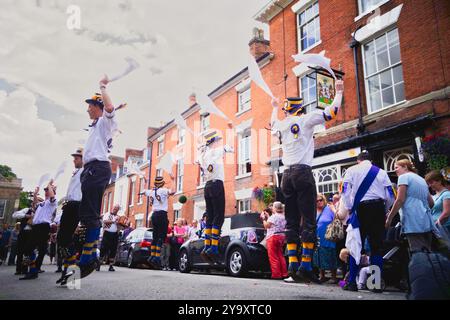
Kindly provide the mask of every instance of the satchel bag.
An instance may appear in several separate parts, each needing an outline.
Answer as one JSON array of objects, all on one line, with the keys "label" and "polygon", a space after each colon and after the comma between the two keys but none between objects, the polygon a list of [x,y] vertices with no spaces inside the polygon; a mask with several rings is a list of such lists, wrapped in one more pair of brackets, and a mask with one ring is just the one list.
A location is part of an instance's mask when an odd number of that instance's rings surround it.
[{"label": "satchel bag", "polygon": [[335,217],[331,223],[328,226],[326,230],[325,237],[326,240],[334,242],[338,242],[338,241],[343,239],[345,235],[343,223],[336,217]]}]

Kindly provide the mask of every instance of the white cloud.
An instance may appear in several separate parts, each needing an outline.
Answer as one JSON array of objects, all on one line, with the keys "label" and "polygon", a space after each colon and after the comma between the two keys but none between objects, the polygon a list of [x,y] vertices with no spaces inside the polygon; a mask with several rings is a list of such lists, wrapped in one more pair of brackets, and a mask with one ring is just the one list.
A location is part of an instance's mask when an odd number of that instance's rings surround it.
[{"label": "white cloud", "polygon": [[[47,172],[54,175],[62,160],[71,160],[70,154],[73,153],[77,145],[77,141],[82,133],[80,132],[66,131],[58,134],[55,127],[52,122],[39,119],[37,116],[37,109],[34,95],[25,89],[19,89],[7,94],[3,91],[0,91],[0,136],[1,138],[0,147],[2,151],[0,154],[0,163],[10,166],[17,175],[23,179],[23,185],[26,190],[33,190],[42,174]],[[71,170],[69,165],[66,173],[57,180],[60,189],[62,193],[66,190]]]},{"label": "white cloud", "polygon": [[[124,59],[127,55],[137,60],[142,67],[123,79],[111,84],[109,90],[114,103],[127,102],[129,107],[119,113],[119,125],[123,133],[116,140],[113,154],[122,155],[126,147],[142,149],[146,142],[146,128],[171,119],[170,112],[175,110],[180,111],[187,108],[189,94],[196,88],[201,88],[205,93],[211,91],[246,65],[248,44],[253,26],[258,25],[251,17],[263,5],[260,0],[222,0],[218,1],[204,0],[169,1],[145,0],[1,0],[0,21],[0,60],[2,64],[0,78],[25,90],[17,92],[3,99],[19,99],[29,110],[19,117],[8,108],[0,112],[3,127],[15,128],[14,120],[24,121],[36,131],[35,136],[27,138],[35,143],[25,143],[22,135],[12,133],[0,139],[0,147],[7,155],[2,154],[0,160],[7,156],[8,164],[23,178],[30,182],[45,171],[51,169],[38,141],[42,144],[48,138],[51,142],[54,171],[83,137],[82,131],[63,132],[64,137],[54,137],[67,120],[62,116],[49,114],[44,118],[53,120],[57,125],[39,119],[31,93],[45,97],[68,111],[67,115],[76,113],[86,118],[86,126],[89,122],[84,100],[98,90],[98,82],[104,73],[116,74],[126,66]],[[67,11],[69,5],[78,5],[81,9],[81,31],[66,29]],[[35,161],[41,165],[24,170],[27,165]],[[167,113],[158,112],[163,108]]]}]

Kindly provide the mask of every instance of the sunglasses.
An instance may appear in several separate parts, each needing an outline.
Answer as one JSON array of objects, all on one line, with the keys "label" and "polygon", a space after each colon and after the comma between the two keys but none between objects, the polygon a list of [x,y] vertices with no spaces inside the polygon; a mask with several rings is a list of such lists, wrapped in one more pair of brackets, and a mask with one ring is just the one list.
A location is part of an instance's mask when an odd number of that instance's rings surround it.
[{"label": "sunglasses", "polygon": [[315,201],[317,202],[323,202],[323,199],[319,199],[317,200]]}]

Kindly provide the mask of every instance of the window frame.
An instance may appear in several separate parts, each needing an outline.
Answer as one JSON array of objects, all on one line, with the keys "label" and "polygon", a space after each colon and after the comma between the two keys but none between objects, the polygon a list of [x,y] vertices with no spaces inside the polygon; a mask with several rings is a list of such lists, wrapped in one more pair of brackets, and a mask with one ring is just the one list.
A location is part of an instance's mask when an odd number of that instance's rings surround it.
[{"label": "window frame", "polygon": [[[238,91],[238,109],[237,113],[240,114],[245,112],[251,109],[251,87],[250,85],[244,89],[240,91]],[[241,99],[241,97],[245,97],[245,94],[246,96],[248,92],[248,94],[247,101],[246,99],[243,103],[243,99]]]},{"label": "window frame", "polygon": [[[246,199],[241,199],[237,200],[237,212],[238,214],[242,214],[251,212],[251,198],[244,198]],[[241,210],[241,203],[242,205],[244,210]],[[248,210],[245,210],[247,206],[248,206]]]},{"label": "window frame", "polygon": [[[301,10],[296,13],[297,31],[297,51],[303,53],[311,49],[321,43],[320,20],[320,13],[319,0],[315,1],[312,1]],[[310,23],[314,23],[314,31],[315,37],[317,33],[317,29],[315,23],[315,18],[318,18],[318,38],[315,38],[315,43],[308,45],[304,48],[302,48],[302,33],[301,31],[303,27],[307,28]],[[318,13],[308,19],[304,24],[300,25],[300,17],[304,12],[306,17],[306,11],[313,8],[317,3],[317,7]],[[310,33],[305,33],[308,34]]]},{"label": "window frame", "polygon": [[[298,77],[298,88],[301,96],[303,100],[304,103],[305,101],[303,91],[302,79],[307,78],[309,84],[309,81],[313,81],[314,83],[315,100],[311,101],[310,100],[308,104],[303,104],[305,108],[305,113],[307,114],[316,110],[324,111],[322,109],[318,108],[317,91],[317,72],[312,71],[314,72],[309,72]],[[322,125],[316,125],[314,128],[314,133],[323,132],[327,129],[326,128],[324,124],[320,124]],[[308,95],[309,97],[309,89],[313,87],[308,85],[307,89]],[[311,80],[311,75],[314,75],[314,81],[312,78]]]},{"label": "window frame", "polygon": [[[238,141],[237,166],[238,164],[237,173],[239,177],[244,175],[251,174],[252,170],[251,162],[252,154],[252,146],[251,142],[252,134],[250,129],[247,129],[242,132],[238,134]],[[249,141],[244,145],[249,149],[244,151],[242,147],[244,140]],[[244,156],[248,153],[248,157]],[[249,166],[250,170],[247,172]],[[249,159],[243,159],[247,157]]]},{"label": "window frame", "polygon": [[[391,65],[391,56],[389,52],[389,44],[388,33],[397,29],[399,51],[400,49],[400,36],[398,32],[398,27],[394,26],[374,35],[374,36],[361,43],[363,72],[366,100],[367,110],[368,114],[372,114],[395,106],[406,101],[403,71],[403,65],[401,57],[401,51],[399,54],[399,61]],[[381,74],[387,71],[390,71],[391,81],[391,85],[394,103],[383,107],[383,99],[381,83]],[[388,55],[388,60],[389,66],[378,71],[378,65],[376,41],[381,37],[385,37],[386,51]],[[378,80],[379,94],[381,99],[380,102],[381,104],[379,109],[374,110],[371,101],[371,95],[369,85],[369,79],[375,76],[377,76]],[[367,73],[365,47],[370,43],[373,43],[375,55],[375,67],[377,71],[370,74]],[[393,69],[401,65],[402,71],[402,79],[400,82],[394,83]],[[403,93],[404,99],[396,101],[395,85],[403,84]]]},{"label": "window frame", "polygon": [[8,199],[0,199],[0,203],[1,202],[5,203],[3,205],[3,210],[0,210],[0,219],[4,219],[5,217],[6,208],[7,208]]},{"label": "window frame", "polygon": [[184,145],[185,141],[186,131],[184,128],[178,128],[177,145],[178,146]]},{"label": "window frame", "polygon": [[163,155],[164,151],[164,139],[160,140],[162,141],[158,141],[157,148],[157,155],[158,157]]},{"label": "window frame", "polygon": [[[210,127],[210,113],[200,114],[200,128],[201,132],[203,132],[207,131]],[[204,125],[207,124],[206,126]]]},{"label": "window frame", "polygon": [[[183,158],[181,158],[177,160],[177,165],[176,184],[176,193],[180,193],[183,192],[184,173],[184,167]],[[181,176],[180,174],[181,171]]]}]

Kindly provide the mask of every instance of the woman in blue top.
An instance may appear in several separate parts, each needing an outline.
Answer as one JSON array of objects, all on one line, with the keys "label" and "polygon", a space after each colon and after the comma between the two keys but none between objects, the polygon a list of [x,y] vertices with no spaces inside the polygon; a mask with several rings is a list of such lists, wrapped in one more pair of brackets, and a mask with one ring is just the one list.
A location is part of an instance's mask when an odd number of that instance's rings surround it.
[{"label": "woman in blue top", "polygon": [[315,251],[313,260],[315,265],[320,271],[320,275],[319,279],[322,283],[326,280],[325,275],[325,270],[330,270],[332,276],[328,283],[335,284],[339,283],[336,276],[337,263],[336,244],[337,243],[326,240],[325,237],[326,230],[328,226],[334,219],[334,213],[328,205],[327,207],[326,197],[319,193],[317,196],[317,217],[316,215],[317,227],[316,234],[319,239],[319,245],[316,251]]},{"label": "woman in blue top", "polygon": [[434,205],[431,212],[433,220],[436,224],[439,224],[445,228],[450,235],[450,192],[447,187],[448,183],[439,171],[432,171],[426,175],[425,179],[429,187],[436,193],[434,197]]},{"label": "woman in blue top", "polygon": [[402,230],[408,241],[411,253],[425,249],[431,252],[432,232],[435,228],[431,216],[431,208],[435,204],[429,192],[427,184],[424,179],[415,173],[415,169],[412,163],[408,160],[400,160],[395,163],[395,171],[398,176],[398,193],[397,198],[391,210],[388,214],[386,221],[386,228],[389,228],[393,219],[401,207],[402,211],[401,218]]}]

